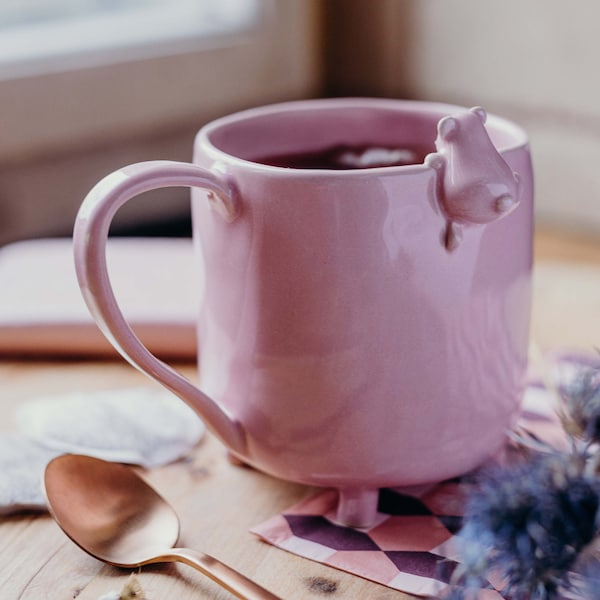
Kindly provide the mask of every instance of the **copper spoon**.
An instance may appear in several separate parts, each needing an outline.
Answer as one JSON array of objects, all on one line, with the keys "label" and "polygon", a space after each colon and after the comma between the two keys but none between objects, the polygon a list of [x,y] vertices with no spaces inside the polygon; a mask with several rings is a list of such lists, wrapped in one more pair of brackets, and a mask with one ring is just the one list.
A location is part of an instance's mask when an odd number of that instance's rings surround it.
[{"label": "copper spoon", "polygon": [[197,569],[239,598],[247,600],[279,600],[276,596],[233,569],[210,556],[190,549],[172,547],[179,537],[179,520],[173,508],[146,482],[127,466],[81,455],[67,454],[53,459],[46,468],[44,479],[45,492],[51,514],[66,534],[87,553],[104,562],[118,567],[131,568],[153,563],[180,561]]}]

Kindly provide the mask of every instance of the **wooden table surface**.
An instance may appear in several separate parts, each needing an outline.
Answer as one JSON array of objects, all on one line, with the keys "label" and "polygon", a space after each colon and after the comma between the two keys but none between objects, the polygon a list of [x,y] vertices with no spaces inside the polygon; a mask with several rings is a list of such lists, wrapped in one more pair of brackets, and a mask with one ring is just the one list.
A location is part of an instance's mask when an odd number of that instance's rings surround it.
[{"label": "wooden table surface", "polygon": [[[181,544],[206,551],[227,562],[285,599],[335,598],[346,599],[400,600],[409,596],[285,552],[260,541],[248,531],[250,527],[267,519],[313,492],[310,488],[277,480],[253,470],[231,465],[226,459],[223,448],[209,434],[193,453],[192,459],[151,471],[147,477],[175,507],[181,518],[182,529]],[[98,600],[104,593],[121,590],[130,572],[105,566],[85,554],[67,539],[47,514],[20,514],[0,519],[0,597],[7,600],[80,599]],[[536,236],[536,257],[532,338],[541,350],[566,347],[587,350],[600,345],[600,241],[540,230]],[[121,361],[53,361],[0,359],[0,428],[6,430],[13,428],[13,408],[21,402],[44,395],[81,391],[152,385],[145,377]],[[224,599],[233,597],[190,567],[169,565],[144,568],[137,577],[150,600],[174,598],[207,598]],[[192,379],[196,368],[188,363],[175,366]]]}]

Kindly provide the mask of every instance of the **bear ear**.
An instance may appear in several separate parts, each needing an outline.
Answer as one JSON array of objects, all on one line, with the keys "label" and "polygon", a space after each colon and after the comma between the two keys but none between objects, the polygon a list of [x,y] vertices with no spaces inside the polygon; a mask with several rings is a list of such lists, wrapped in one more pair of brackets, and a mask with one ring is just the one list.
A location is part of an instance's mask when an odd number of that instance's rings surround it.
[{"label": "bear ear", "polygon": [[480,119],[482,123],[485,123],[487,118],[487,113],[485,109],[479,106],[477,107],[472,107],[471,112],[477,115]]},{"label": "bear ear", "polygon": [[441,119],[438,124],[438,133],[441,139],[446,140],[451,140],[453,136],[458,130],[458,121],[454,117],[448,116]]}]

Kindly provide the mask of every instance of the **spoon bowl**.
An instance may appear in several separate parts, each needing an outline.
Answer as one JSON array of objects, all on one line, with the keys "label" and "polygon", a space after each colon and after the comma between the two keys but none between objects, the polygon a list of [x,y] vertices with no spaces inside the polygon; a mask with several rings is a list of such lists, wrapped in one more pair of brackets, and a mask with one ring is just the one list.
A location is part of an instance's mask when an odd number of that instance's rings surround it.
[{"label": "spoon bowl", "polygon": [[44,486],[50,512],[67,536],[86,552],[99,560],[118,567],[133,568],[153,563],[178,561],[196,568],[239,598],[250,600],[277,600],[276,596],[241,574],[211,556],[187,548],[173,548],[179,536],[179,520],[173,508],[147,483],[130,468],[124,465],[82,455],[66,454],[51,460],[45,471]]}]

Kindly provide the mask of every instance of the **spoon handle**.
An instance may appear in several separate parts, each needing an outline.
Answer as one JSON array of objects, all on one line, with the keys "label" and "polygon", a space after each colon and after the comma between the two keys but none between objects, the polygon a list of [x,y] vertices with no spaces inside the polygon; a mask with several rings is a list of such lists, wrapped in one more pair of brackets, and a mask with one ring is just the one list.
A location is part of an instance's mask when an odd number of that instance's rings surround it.
[{"label": "spoon handle", "polygon": [[211,556],[191,549],[183,548],[172,548],[168,554],[161,557],[161,559],[180,562],[197,569],[219,584],[237,597],[243,600],[282,600],[242,574]]}]

